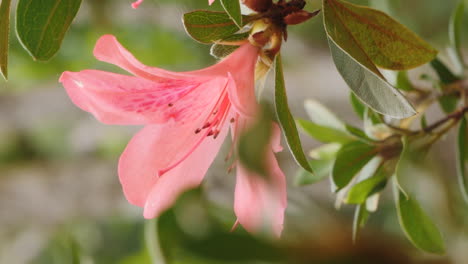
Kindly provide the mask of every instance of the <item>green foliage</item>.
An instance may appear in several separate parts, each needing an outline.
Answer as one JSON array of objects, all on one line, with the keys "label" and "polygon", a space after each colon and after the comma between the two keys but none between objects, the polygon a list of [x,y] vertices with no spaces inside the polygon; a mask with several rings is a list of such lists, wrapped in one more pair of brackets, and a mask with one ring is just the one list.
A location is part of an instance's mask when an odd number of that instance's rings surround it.
[{"label": "green foliage", "polygon": [[450,93],[442,95],[438,98],[439,104],[445,113],[450,113],[454,111],[457,107],[459,100],[456,94],[450,94],[451,91],[449,89],[450,85],[460,80],[460,78],[456,76],[448,69],[446,65],[436,58],[431,63],[432,68],[436,71],[438,78],[439,76],[440,83],[435,85],[440,90],[445,93]]},{"label": "green foliage", "polygon": [[353,222],[353,232],[352,237],[353,235],[353,240],[355,243],[359,233],[359,232],[365,225],[367,222],[370,215],[370,212],[367,210],[365,205],[356,205],[355,212]]},{"label": "green foliage", "polygon": [[81,4],[81,0],[65,0],[61,1],[47,0],[40,1],[30,0],[19,0],[16,15],[16,29],[18,37],[25,48],[35,60],[43,61],[47,61],[55,55],[59,49],[67,31],[79,9]]},{"label": "green foliage", "polygon": [[314,173],[311,173],[301,168],[300,168],[295,177],[295,185],[300,186],[309,185],[320,181],[324,179],[329,176],[331,171],[333,167],[334,159],[312,159],[314,160],[309,160],[309,164],[312,169]]},{"label": "green foliage", "polygon": [[399,186],[395,185],[394,188],[397,211],[400,224],[408,239],[417,247],[425,251],[437,254],[443,254],[445,250],[444,242],[440,232],[436,226],[422,209],[417,201],[413,198],[408,196],[399,190]]},{"label": "green foliage", "polygon": [[9,42],[10,20],[10,12],[11,0],[2,0],[0,6],[0,73],[5,79],[8,79],[8,58]]},{"label": "green foliage", "polygon": [[463,115],[458,129],[457,144],[457,172],[459,183],[461,189],[462,195],[466,202],[468,203],[468,175],[467,171],[468,155],[468,135],[467,118]]},{"label": "green foliage", "polygon": [[342,146],[338,153],[335,161],[333,167],[331,175],[335,186],[335,191],[339,191],[350,183],[354,176],[377,154],[375,147],[367,144],[360,141],[353,141]]},{"label": "green foliage", "polygon": [[312,122],[306,120],[298,119],[297,122],[300,127],[308,134],[312,137],[321,142],[326,143],[333,142],[342,143],[346,143],[354,139],[349,134],[339,130],[329,127],[318,125]]},{"label": "green foliage", "polygon": [[287,143],[292,154],[296,162],[303,168],[312,174],[313,172],[304,154],[301,144],[296,125],[294,119],[289,110],[282,65],[281,56],[282,55],[278,54],[275,61],[275,105],[277,117],[280,125],[284,133]]},{"label": "green foliage", "polygon": [[406,70],[419,66],[432,60],[436,56],[437,51],[411,31],[384,13],[380,11],[365,7],[356,5],[339,0],[324,0],[323,2],[325,23],[329,36],[341,47],[354,58],[379,76],[379,73],[375,65],[386,69],[397,70]]},{"label": "green foliage", "polygon": [[396,87],[401,90],[406,91],[410,91],[414,90],[414,88],[411,83],[408,76],[408,72],[406,71],[399,71],[397,74],[397,78]]},{"label": "green foliage", "polygon": [[331,52],[335,65],[343,78],[351,89],[363,102],[374,110],[378,112],[392,117],[399,118],[407,117],[415,114],[415,111],[411,105],[399,91],[393,87],[380,76],[372,71],[348,54],[334,42],[334,40],[329,37],[328,39]]},{"label": "green foliage", "polygon": [[389,176],[384,167],[385,166],[381,166],[373,176],[360,182],[356,184],[350,189],[346,198],[345,202],[349,204],[364,204],[368,197],[380,191],[385,187],[387,180]]},{"label": "green foliage", "polygon": [[390,116],[399,118],[411,116],[415,113],[412,107],[400,93],[386,81],[376,66],[394,70],[404,70],[416,67],[433,59],[437,52],[429,45],[406,28],[382,12],[337,0],[323,0],[324,22],[332,55],[338,70],[355,94],[376,111]]},{"label": "green foliage", "polygon": [[228,14],[238,27],[241,28],[243,25],[242,21],[242,17],[240,3],[238,0],[220,0],[223,7]]},{"label": "green foliage", "polygon": [[460,0],[450,19],[449,30],[449,34],[450,44],[455,54],[456,62],[461,69],[466,65],[463,59],[461,39],[461,35],[463,31],[463,21],[465,10],[465,5],[464,0]]},{"label": "green foliage", "polygon": [[224,12],[219,12],[202,10],[198,10],[184,14],[183,21],[186,30],[189,35],[195,40],[202,43],[206,44],[210,44],[219,40],[221,40],[237,32],[239,28],[234,22],[228,14]]}]

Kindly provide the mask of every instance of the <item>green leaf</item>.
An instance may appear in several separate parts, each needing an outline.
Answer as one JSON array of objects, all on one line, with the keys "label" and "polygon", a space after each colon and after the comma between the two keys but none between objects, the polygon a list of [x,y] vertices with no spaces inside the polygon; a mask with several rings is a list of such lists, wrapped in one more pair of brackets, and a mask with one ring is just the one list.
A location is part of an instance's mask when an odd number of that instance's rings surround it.
[{"label": "green leaf", "polygon": [[222,40],[230,36],[239,31],[239,28],[230,17],[227,13],[223,12],[219,12],[202,10],[195,11],[184,14],[183,19],[184,26],[188,34],[195,40],[202,43],[207,44],[213,43],[217,41]]},{"label": "green leaf", "polygon": [[365,225],[370,215],[370,214],[369,210],[368,212],[365,205],[357,205],[355,211],[353,223],[353,241],[355,242],[358,236],[360,229],[362,229]]},{"label": "green leaf", "polygon": [[430,62],[432,67],[436,72],[442,84],[447,85],[455,82],[461,80],[456,75],[452,73],[444,63],[437,58],[436,58]]},{"label": "green leaf", "polygon": [[387,182],[387,178],[392,174],[387,173],[385,166],[380,166],[376,172],[373,176],[360,182],[356,184],[350,189],[346,198],[345,202],[349,204],[361,204],[365,202],[367,198],[376,193],[382,190],[385,186]]},{"label": "green leaf", "polygon": [[325,144],[311,150],[309,154],[310,157],[314,159],[325,160],[333,160],[335,159],[337,154],[341,147],[341,144],[335,143],[328,143],[330,144]]},{"label": "green leaf", "polygon": [[364,118],[364,114],[366,107],[351,90],[350,95],[350,102],[355,112],[359,117],[362,120]]},{"label": "green leaf", "polygon": [[53,57],[57,53],[66,34],[81,5],[81,0],[63,0],[59,1],[53,0],[45,0],[41,1],[31,0],[19,0],[16,15],[16,29],[18,37],[24,47],[35,60],[46,61]]},{"label": "green leaf", "polygon": [[367,144],[360,141],[354,141],[342,146],[338,153],[332,169],[332,179],[337,191],[338,191],[348,185],[355,175],[377,154],[375,147]]},{"label": "green leaf", "polygon": [[309,160],[309,164],[314,172],[313,174],[301,168],[299,170],[296,175],[295,180],[295,185],[302,186],[306,185],[313,184],[320,181],[329,176],[333,166],[333,160]]},{"label": "green leaf", "polygon": [[318,125],[312,122],[306,120],[298,119],[297,124],[308,134],[312,137],[321,142],[326,143],[334,142],[341,143],[346,143],[354,139],[349,134],[339,130],[332,128],[324,126]]},{"label": "green leaf", "polygon": [[370,70],[379,75],[378,71],[374,65],[387,69],[396,70],[407,70],[424,64],[432,60],[436,56],[437,51],[407,28],[386,14],[380,11],[366,7],[356,5],[340,0],[323,0],[324,19],[326,28],[328,34],[337,44],[337,45]]},{"label": "green leaf", "polygon": [[285,135],[286,141],[295,160],[298,164],[308,172],[313,173],[313,172],[304,154],[301,144],[297,129],[296,124],[293,117],[290,112],[288,104],[284,78],[281,57],[280,53],[276,56],[275,67],[275,102],[276,112],[278,119],[280,125]]},{"label": "green leaf", "polygon": [[228,13],[231,18],[239,28],[241,28],[243,24],[242,23],[242,17],[240,5],[239,0],[221,0],[221,3],[226,12]]},{"label": "green leaf", "polygon": [[417,201],[411,197],[409,197],[399,190],[395,184],[394,191],[398,216],[400,225],[406,236],[417,248],[432,253],[439,254],[443,254],[445,250],[444,242],[440,232],[437,227],[422,209]]},{"label": "green leaf", "polygon": [[10,19],[10,14],[11,0],[2,0],[0,6],[0,72],[6,81],[8,78],[8,59],[9,41]]},{"label": "green leaf", "polygon": [[468,132],[467,121],[465,116],[463,116],[460,123],[458,131],[457,142],[457,174],[462,194],[466,202],[468,203],[468,178],[466,166],[468,161]]},{"label": "green leaf", "polygon": [[[460,80],[461,79],[456,76],[448,69],[446,65],[437,58],[430,62],[432,67],[436,72],[442,85],[436,85],[437,88],[442,91],[446,91],[448,89],[449,85]],[[456,95],[449,94],[441,96],[438,100],[440,106],[445,113],[452,113],[457,107],[459,99]]]},{"label": "green leaf", "polygon": [[345,134],[355,137],[362,139],[365,141],[369,140],[363,131],[350,125],[346,124],[342,121],[333,113],[327,108],[318,102],[314,100],[309,99],[304,102],[306,111],[312,122],[319,126],[327,127],[336,131],[337,132],[341,131]]},{"label": "green leaf", "polygon": [[414,88],[409,79],[407,71],[399,71],[397,74],[397,78],[396,87],[401,90],[405,91],[409,91],[414,90]]},{"label": "green leaf", "polygon": [[341,48],[328,36],[328,40],[333,59],[338,70],[347,84],[355,94],[357,96],[367,105],[377,112],[396,118],[402,118],[411,116],[416,113],[414,109],[411,105],[401,93],[387,82],[383,78],[380,74],[374,72],[357,60],[353,58]]},{"label": "green leaf", "polygon": [[449,28],[449,35],[450,43],[451,47],[455,53],[456,59],[461,69],[465,64],[463,57],[461,43],[461,35],[463,28],[463,19],[465,8],[464,0],[460,0],[452,15],[450,19]]},{"label": "green leaf", "polygon": [[333,128],[337,130],[346,131],[345,125],[343,121],[341,120],[332,112],[326,107],[317,101],[315,100],[309,99],[304,102],[305,109],[312,122],[313,122],[319,125],[328,127]]},{"label": "green leaf", "polygon": [[267,174],[267,165],[261,157],[266,157],[271,136],[272,136],[272,116],[271,112],[266,105],[262,105],[262,113],[253,125],[239,137],[238,152],[239,160],[246,168],[259,175],[266,176]]}]

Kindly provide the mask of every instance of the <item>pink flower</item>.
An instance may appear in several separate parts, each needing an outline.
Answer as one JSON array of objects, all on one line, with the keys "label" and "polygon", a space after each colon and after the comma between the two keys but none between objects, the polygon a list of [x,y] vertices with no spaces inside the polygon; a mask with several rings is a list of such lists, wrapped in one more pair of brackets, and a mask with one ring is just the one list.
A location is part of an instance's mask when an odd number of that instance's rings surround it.
[{"label": "pink flower", "polygon": [[[144,208],[144,218],[153,218],[172,205],[178,196],[185,191],[199,185],[218,152],[230,129],[234,147],[240,135],[252,122],[259,108],[255,98],[254,83],[254,71],[260,49],[248,43],[242,45],[233,53],[215,65],[201,70],[189,72],[173,72],[140,64],[113,36],[105,35],[99,40],[93,52],[97,59],[117,65],[134,75],[130,76],[95,70],[86,70],[79,72],[64,72],[60,79],[72,101],[80,108],[91,113],[100,121],[107,124],[146,125],[143,129],[133,137],[120,158],[118,171],[123,190],[129,202]],[[254,175],[235,161],[237,165],[237,178],[234,209],[239,223],[250,231],[260,230],[266,222],[277,236],[281,233],[286,202],[286,189],[285,178],[273,153],[281,150],[279,128],[273,123],[274,131],[270,144],[271,149],[264,158],[269,166],[271,182],[267,182],[262,178]]]},{"label": "pink flower", "polygon": [[[133,4],[132,2],[132,7],[135,9],[139,7],[139,5],[144,1],[142,0],[139,0],[135,1]],[[210,6],[215,0],[208,0]]]}]

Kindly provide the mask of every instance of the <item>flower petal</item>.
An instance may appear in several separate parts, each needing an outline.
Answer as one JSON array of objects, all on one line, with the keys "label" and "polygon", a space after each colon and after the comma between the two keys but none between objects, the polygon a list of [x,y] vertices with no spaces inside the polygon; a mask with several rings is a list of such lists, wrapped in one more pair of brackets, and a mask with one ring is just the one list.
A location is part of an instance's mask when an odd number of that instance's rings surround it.
[{"label": "flower petal", "polygon": [[117,65],[122,68],[135,75],[146,79],[158,81],[168,79],[191,79],[195,78],[199,80],[203,79],[208,80],[216,76],[221,76],[226,77],[230,72],[232,81],[229,86],[229,92],[231,101],[238,112],[244,115],[253,115],[255,102],[254,76],[256,63],[258,58],[258,53],[259,49],[249,43],[245,43],[230,55],[214,65],[200,70],[184,72],[173,72],[153,67],[146,66],[140,62],[127,50],[120,44],[114,36],[110,35],[104,35],[98,41],[94,50],[95,57],[100,60]]},{"label": "flower petal", "polygon": [[177,197],[185,191],[195,187],[199,185],[211,164],[215,158],[228,132],[228,123],[221,130],[219,136],[215,139],[211,137],[206,138],[183,162],[159,178],[157,182],[155,183],[148,196],[144,208],[144,217],[148,219],[156,217],[162,212],[171,206],[176,201]]},{"label": "flower petal", "polygon": [[99,60],[116,65],[137,76],[151,80],[172,79],[179,78],[192,78],[194,77],[186,74],[174,72],[154,67],[150,67],[143,64],[139,61],[126,49],[118,42],[115,36],[111,35],[103,35],[97,42],[94,51],[94,56]]},{"label": "flower petal", "polygon": [[210,6],[215,0],[208,0]]},{"label": "flower petal", "polygon": [[86,70],[79,72],[64,72],[60,79],[73,102],[82,109],[91,113],[101,122],[109,124],[138,124],[161,123],[172,119],[179,122],[184,122],[195,118],[216,102],[216,96],[225,88],[226,80],[222,78],[214,78],[209,81],[202,82],[195,80],[167,80],[156,82],[136,77],[94,70]]},{"label": "flower petal", "polygon": [[235,195],[234,210],[239,222],[247,231],[252,232],[260,231],[266,227],[272,230],[276,236],[280,236],[283,228],[284,212],[287,204],[285,176],[279,167],[273,152],[269,152],[266,156],[270,171],[269,170],[270,181],[268,182],[261,176],[251,172],[246,169],[241,165],[237,165],[237,178],[235,190]]}]

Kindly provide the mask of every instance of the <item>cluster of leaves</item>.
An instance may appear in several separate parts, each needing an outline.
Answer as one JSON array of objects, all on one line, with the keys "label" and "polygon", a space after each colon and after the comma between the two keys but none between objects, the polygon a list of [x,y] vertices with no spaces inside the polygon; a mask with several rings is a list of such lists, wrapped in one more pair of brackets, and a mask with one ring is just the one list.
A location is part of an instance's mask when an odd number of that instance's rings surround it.
[{"label": "cluster of leaves", "polygon": [[[455,65],[460,65],[457,75],[438,59],[433,59],[430,64],[439,79],[434,79],[425,74],[420,77],[430,82],[434,89],[420,89],[410,81],[406,71],[401,71],[396,74],[396,88],[383,80],[375,65],[388,69],[405,70],[433,58],[435,54],[432,49],[400,25],[397,25],[382,13],[368,8],[346,4],[332,0],[324,0],[324,19],[333,56],[338,69],[352,90],[350,101],[356,113],[363,121],[364,130],[346,124],[321,104],[312,100],[306,101],[305,106],[311,120],[296,120],[303,130],[317,140],[326,144],[310,152],[310,164],[316,174],[311,174],[304,170],[298,173],[296,180],[297,185],[311,184],[330,176],[332,184],[332,191],[337,193],[337,204],[345,203],[356,205],[354,224],[354,237],[365,224],[370,214],[376,211],[379,198],[387,183],[392,182],[396,208],[401,228],[410,241],[417,247],[428,252],[440,254],[444,253],[444,244],[440,231],[421,207],[415,198],[414,185],[411,181],[414,172],[426,167],[425,161],[429,148],[452,128],[458,125],[457,150],[457,173],[463,197],[468,201],[467,152],[468,154],[466,116],[468,111],[467,98],[467,76],[463,75],[465,63],[461,54],[460,42],[461,22],[464,11],[464,5],[461,1],[455,11],[450,24],[451,47]],[[380,91],[385,86],[386,91],[395,94],[393,98],[403,103],[399,98],[411,98],[420,113],[415,116],[400,120],[393,120],[380,114],[406,116],[410,109],[393,102],[387,106],[378,100],[392,100]],[[446,117],[428,125],[424,111],[434,102],[438,102]],[[405,53],[405,49],[411,50],[413,46],[418,48],[419,53]],[[414,121],[420,120],[419,129],[412,131]],[[384,34],[396,33],[403,38],[391,38]],[[369,97],[367,101],[357,95],[362,92]],[[346,17],[347,24],[340,24],[340,18]],[[367,32],[372,38],[357,32]],[[389,50],[400,49],[400,52],[389,52]]]},{"label": "cluster of leaves", "polygon": [[[82,0],[66,0],[62,1],[46,0],[42,1],[26,0],[19,0],[16,10],[16,22],[15,26],[18,39],[26,50],[30,53],[34,60],[43,61],[48,61],[57,53],[66,34],[81,5]],[[0,72],[6,80],[8,77],[8,57],[10,30],[10,18],[11,0],[2,0],[0,6]]]}]

